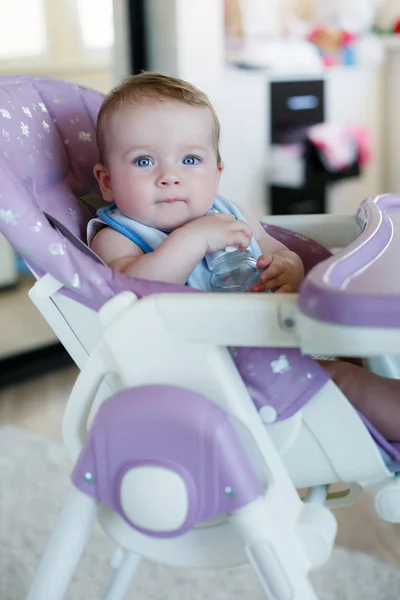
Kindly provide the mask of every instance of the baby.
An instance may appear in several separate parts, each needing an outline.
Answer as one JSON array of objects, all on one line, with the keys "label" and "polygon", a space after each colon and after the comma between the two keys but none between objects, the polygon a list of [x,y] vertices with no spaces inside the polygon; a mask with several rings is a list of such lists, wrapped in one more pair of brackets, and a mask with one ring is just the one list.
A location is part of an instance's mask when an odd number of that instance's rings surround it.
[{"label": "baby", "polygon": [[218,148],[219,136],[219,121],[206,96],[186,83],[159,75],[146,73],[126,81],[105,100],[98,118],[98,139],[101,161],[95,168],[95,175],[99,183],[104,200],[117,203],[118,213],[112,212],[112,217],[121,221],[119,212],[133,221],[124,223],[138,235],[147,237],[152,233],[136,224],[144,225],[166,233],[161,244],[152,252],[146,254],[140,246],[111,227],[104,228],[94,237],[91,246],[111,267],[132,276],[161,281],[185,284],[196,267],[207,254],[233,245],[243,250],[250,245],[253,235],[257,244],[254,254],[262,273],[260,283],[253,291],[276,288],[284,292],[296,292],[303,278],[303,266],[299,257],[267,234],[259,223],[243,209],[238,220],[239,211],[233,204],[225,202],[225,211],[206,216],[214,204],[223,167]]},{"label": "baby", "polygon": [[[249,248],[261,272],[259,282],[252,287],[253,292],[272,290],[283,293],[297,292],[305,274],[299,257],[265,232],[259,222],[246,210],[218,197],[218,186],[223,167],[219,151],[220,126],[217,116],[206,95],[188,83],[174,78],[152,73],[143,73],[126,79],[106,97],[98,115],[97,132],[100,160],[93,169],[105,201],[112,205],[98,212],[99,218],[90,224],[88,238],[91,248],[112,268],[133,277],[191,285],[208,291],[210,275],[204,256],[233,245],[240,250]],[[319,361],[320,365],[342,390],[352,404],[390,441],[400,440],[400,381],[379,377],[350,362],[338,361]]]}]

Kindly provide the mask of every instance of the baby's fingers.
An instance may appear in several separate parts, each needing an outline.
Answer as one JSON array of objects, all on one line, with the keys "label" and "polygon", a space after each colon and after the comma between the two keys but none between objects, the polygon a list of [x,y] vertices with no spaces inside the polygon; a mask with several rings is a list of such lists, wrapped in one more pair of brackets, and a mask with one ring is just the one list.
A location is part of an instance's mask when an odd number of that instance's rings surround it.
[{"label": "baby's fingers", "polygon": [[240,240],[240,244],[241,249],[245,249],[251,244],[252,233],[251,231],[244,222],[242,227],[240,220],[235,225],[234,232],[233,230],[233,235],[235,238]]},{"label": "baby's fingers", "polygon": [[261,255],[257,260],[257,268],[262,269],[266,269],[271,263],[273,259],[273,256],[271,255]]},{"label": "baby's fingers", "polygon": [[262,283],[257,283],[252,286],[250,291],[253,293],[261,293],[267,290],[266,286]]},{"label": "baby's fingers", "polygon": [[250,243],[252,236],[252,231],[250,227],[246,222],[239,220],[237,221],[236,221],[234,227],[238,230],[242,231],[248,237],[249,243]]},{"label": "baby's fingers", "polygon": [[270,280],[279,276],[283,273],[284,269],[282,264],[272,262],[270,266],[261,274],[260,279],[261,282],[265,282]]},{"label": "baby's fingers", "polygon": [[282,287],[286,285],[289,285],[287,275],[283,273],[278,276],[272,278],[265,281],[261,281],[255,285],[259,285],[263,287],[264,290],[277,290]]},{"label": "baby's fingers", "polygon": [[232,245],[237,246],[240,250],[244,250],[249,246],[250,240],[246,232],[241,231],[237,231],[232,235],[232,239],[231,242],[227,245]]}]

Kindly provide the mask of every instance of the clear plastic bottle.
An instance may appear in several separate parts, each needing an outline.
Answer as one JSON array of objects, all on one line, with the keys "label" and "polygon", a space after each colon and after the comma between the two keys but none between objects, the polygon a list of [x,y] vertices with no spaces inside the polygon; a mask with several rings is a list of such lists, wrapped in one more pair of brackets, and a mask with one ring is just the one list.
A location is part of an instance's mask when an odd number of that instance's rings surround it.
[{"label": "clear plastic bottle", "polygon": [[213,292],[234,293],[243,293],[250,292],[252,286],[258,282],[262,272],[256,266],[257,262],[248,251],[241,251],[234,249],[213,254],[210,284]]}]

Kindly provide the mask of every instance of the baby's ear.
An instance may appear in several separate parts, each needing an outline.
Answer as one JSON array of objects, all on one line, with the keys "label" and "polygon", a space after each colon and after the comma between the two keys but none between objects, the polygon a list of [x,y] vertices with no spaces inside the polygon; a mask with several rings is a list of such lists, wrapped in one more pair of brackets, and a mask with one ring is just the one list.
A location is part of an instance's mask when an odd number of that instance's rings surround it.
[{"label": "baby's ear", "polygon": [[219,183],[219,181],[224,169],[224,163],[221,161],[219,165],[217,167],[217,173],[218,171],[217,180],[217,186]]},{"label": "baby's ear", "polygon": [[94,166],[93,171],[94,175],[99,185],[104,201],[109,202],[113,202],[113,198],[111,182],[111,178],[109,173],[106,167],[102,163],[98,163]]}]

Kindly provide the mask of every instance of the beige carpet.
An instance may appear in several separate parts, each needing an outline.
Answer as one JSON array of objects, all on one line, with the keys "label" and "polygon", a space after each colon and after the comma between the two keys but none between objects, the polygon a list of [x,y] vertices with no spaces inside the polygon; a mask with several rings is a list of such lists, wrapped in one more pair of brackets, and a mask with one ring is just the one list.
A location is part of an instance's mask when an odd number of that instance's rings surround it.
[{"label": "beige carpet", "polygon": [[[66,494],[70,464],[64,449],[58,445],[49,443],[16,429],[6,427],[0,429],[0,600],[23,600]],[[249,566],[215,572],[198,572],[170,569],[144,562],[129,596],[130,600],[260,600],[265,599]],[[367,556],[348,552],[343,549],[336,549],[329,564],[312,576],[321,600],[398,600],[400,596],[400,570]],[[108,563],[113,547],[99,530],[93,538],[67,595],[67,600],[98,600],[110,573]]]}]

